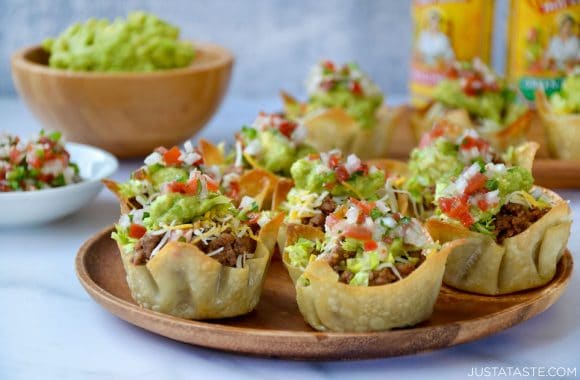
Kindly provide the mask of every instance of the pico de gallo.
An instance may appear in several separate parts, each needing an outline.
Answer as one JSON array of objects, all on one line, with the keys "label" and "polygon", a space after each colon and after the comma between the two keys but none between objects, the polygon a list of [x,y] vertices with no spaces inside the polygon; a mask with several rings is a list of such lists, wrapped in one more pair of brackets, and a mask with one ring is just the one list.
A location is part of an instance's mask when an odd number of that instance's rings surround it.
[{"label": "pico de gallo", "polygon": [[307,91],[309,96],[307,107],[307,112],[336,107],[344,109],[351,117],[357,121],[362,128],[373,128],[376,121],[375,114],[377,110],[383,103],[383,95],[377,85],[354,63],[350,63],[340,66],[329,60],[324,60],[312,68],[307,81]]},{"label": "pico de gallo", "polygon": [[321,228],[324,224],[326,217],[336,209],[337,205],[343,204],[348,196],[358,199],[377,199],[385,193],[385,173],[361,160],[353,153],[345,157],[338,149],[328,152],[311,154],[295,162],[292,166],[290,172],[295,185],[288,193],[286,202],[281,206],[287,214],[286,222],[306,224]]},{"label": "pico de gallo", "polygon": [[392,211],[384,200],[362,201],[351,198],[326,218],[324,241],[313,241],[302,238],[286,248],[291,265],[305,269],[310,260],[325,260],[338,273],[340,282],[355,286],[369,286],[382,285],[395,282],[409,275],[422,263],[432,247],[428,235],[417,220]]},{"label": "pico de gallo", "polygon": [[490,130],[495,129],[501,129],[515,121],[528,111],[528,107],[522,103],[518,102],[517,92],[480,60],[475,58],[472,62],[456,62],[450,66],[446,79],[438,83],[433,95],[434,99],[445,107],[453,109],[460,108],[467,111],[476,124]]},{"label": "pico de gallo", "polygon": [[517,235],[543,216],[551,207],[549,200],[543,196],[539,189],[533,189],[533,177],[529,171],[521,167],[516,166],[508,168],[504,164],[484,163],[477,162],[467,168],[456,178],[446,183],[442,182],[437,185],[436,198],[437,209],[436,214],[444,220],[458,223],[471,230],[496,237],[497,241],[501,243],[505,238]]},{"label": "pico de gallo", "polygon": [[288,177],[291,165],[298,159],[313,151],[312,147],[304,143],[307,132],[304,126],[294,121],[289,120],[278,114],[267,114],[262,112],[251,125],[243,127],[237,137],[235,162],[239,167],[244,164],[265,169],[273,173]]},{"label": "pico de gallo", "polygon": [[0,192],[29,191],[60,187],[80,182],[81,178],[78,166],[70,160],[70,153],[66,150],[64,140],[60,132],[47,133],[42,130],[38,135],[27,141],[23,140],[16,136],[5,134],[0,134]]},{"label": "pico de gallo", "polygon": [[475,130],[470,129],[464,130],[445,120],[441,120],[434,125],[431,131],[423,135],[419,146],[412,151],[409,161],[409,176],[403,188],[409,192],[411,200],[423,208],[427,209],[432,208],[436,183],[459,175],[464,168],[475,162],[485,163],[494,162],[503,162],[503,158],[495,152],[487,140],[479,136]]}]

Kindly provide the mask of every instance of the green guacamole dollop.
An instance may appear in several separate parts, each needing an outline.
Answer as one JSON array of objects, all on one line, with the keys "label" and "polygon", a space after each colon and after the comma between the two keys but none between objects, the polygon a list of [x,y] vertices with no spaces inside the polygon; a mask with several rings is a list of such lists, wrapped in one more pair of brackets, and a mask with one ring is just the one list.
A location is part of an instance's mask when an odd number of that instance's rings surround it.
[{"label": "green guacamole dollop", "polygon": [[553,95],[550,99],[551,104],[555,112],[563,114],[576,113],[580,113],[580,75],[574,75],[566,78],[563,83],[560,92]]},{"label": "green guacamole dollop", "polygon": [[385,173],[379,170],[365,175],[355,173],[349,179],[345,181],[346,185],[338,181],[334,172],[318,169],[322,165],[319,161],[306,159],[300,159],[293,164],[291,168],[291,175],[295,183],[296,188],[303,189],[315,193],[321,193],[328,190],[332,196],[352,196],[358,199],[370,199],[374,197],[377,192],[385,183]]},{"label": "green guacamole dollop", "polygon": [[42,45],[45,50],[50,54],[48,65],[54,68],[78,71],[113,72],[145,72],[189,66],[195,56],[195,50],[189,42],[179,41],[179,29],[151,14],[143,12],[131,12],[126,20],[120,19],[110,22],[105,19],[90,19],[84,23],[76,23],[67,28],[59,37],[46,39]]},{"label": "green guacamole dollop", "polygon": [[151,203],[149,213],[149,218],[145,219],[144,223],[149,227],[158,226],[164,224],[169,225],[171,224],[176,225],[189,223],[198,219],[210,210],[214,210],[220,212],[226,212],[233,208],[231,200],[227,197],[218,193],[208,193],[207,198],[202,198],[195,196],[190,196],[177,193],[171,193],[160,196]]},{"label": "green guacamole dollop", "polygon": [[132,178],[125,182],[119,184],[119,192],[121,196],[126,199],[132,198],[144,192],[144,186],[146,186],[150,183],[154,191],[159,191],[163,184],[175,181],[180,182],[185,182],[189,179],[189,174],[187,170],[179,167],[165,167],[161,165],[151,165],[146,167],[146,171],[149,179],[145,181]]},{"label": "green guacamole dollop", "polygon": [[481,119],[488,120],[501,125],[509,125],[520,117],[527,109],[525,105],[516,102],[516,93],[508,87],[504,87],[501,91],[485,91],[477,95],[467,95],[462,89],[458,80],[443,80],[435,87],[433,98],[448,107],[465,109],[472,116]]}]

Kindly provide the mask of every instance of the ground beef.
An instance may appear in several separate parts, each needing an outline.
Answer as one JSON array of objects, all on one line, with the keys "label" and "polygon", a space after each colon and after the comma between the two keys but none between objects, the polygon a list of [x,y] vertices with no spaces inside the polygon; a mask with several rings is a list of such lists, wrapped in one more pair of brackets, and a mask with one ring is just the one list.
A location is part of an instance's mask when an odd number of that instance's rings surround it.
[{"label": "ground beef", "polygon": [[162,239],[162,235],[145,234],[135,245],[135,254],[132,259],[132,263],[136,265],[142,265],[146,263],[149,259],[153,251]]},{"label": "ground beef", "polygon": [[330,195],[324,198],[319,209],[322,212],[312,217],[302,218],[302,224],[309,225],[318,228],[323,228],[325,223],[326,217],[335,211],[337,205],[335,201],[334,201]]},{"label": "ground beef", "polygon": [[228,232],[227,232],[220,235],[220,236],[206,244],[202,242],[198,243],[199,248],[206,253],[209,253],[217,250],[223,247],[223,251],[211,256],[211,257],[219,262],[223,265],[232,267],[236,267],[237,259],[239,255],[255,253],[256,247],[256,241],[247,235],[239,238]]},{"label": "ground beef", "polygon": [[[335,248],[327,259],[329,264],[339,275],[339,281],[348,284],[354,276],[354,274],[346,269],[346,260],[354,256],[352,252],[345,251],[341,247],[342,240]],[[398,281],[399,279],[397,275],[389,268],[383,268],[383,269],[372,271],[369,275],[369,286],[373,286],[382,285]],[[424,262],[425,257],[419,250],[415,252],[410,252],[409,256],[418,259],[416,263],[399,263],[395,265],[398,272],[403,278],[409,275],[420,265]]]},{"label": "ground beef", "polygon": [[503,205],[496,217],[495,230],[496,240],[500,245],[507,238],[513,237],[524,231],[532,224],[538,220],[549,211],[549,208],[527,208],[526,206],[514,203],[508,203]]}]

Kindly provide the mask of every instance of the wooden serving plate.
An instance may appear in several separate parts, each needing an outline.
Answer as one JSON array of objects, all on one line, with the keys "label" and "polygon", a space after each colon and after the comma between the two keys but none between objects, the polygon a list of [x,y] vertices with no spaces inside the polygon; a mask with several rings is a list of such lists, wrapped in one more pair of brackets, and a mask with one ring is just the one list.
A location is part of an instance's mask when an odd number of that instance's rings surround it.
[{"label": "wooden serving plate", "polygon": [[443,287],[435,306],[433,314],[429,320],[412,328],[394,330],[377,333],[326,333],[314,331],[304,321],[296,305],[294,288],[288,275],[280,260],[275,258],[268,273],[260,303],[252,313],[241,317],[210,321],[194,321],[182,319],[144,309],[135,304],[125,281],[125,274],[116,244],[110,237],[113,228],[109,227],[96,234],[81,247],[76,258],[76,272],[81,283],[94,300],[116,316],[142,328],[178,341],[223,350],[254,355],[312,360],[335,359],[357,359],[395,356],[448,347],[482,338],[522,322],[546,310],[562,295],[571,277],[573,262],[571,254],[567,251],[560,261],[554,279],[544,287],[511,295],[494,297],[474,295]]},{"label": "wooden serving plate", "polygon": [[[548,149],[547,140],[542,123],[538,115],[534,113],[530,128],[527,134],[527,139],[540,143],[540,148],[536,156],[533,169],[533,173],[536,184],[549,188],[580,188],[580,161],[558,160],[550,157]],[[389,158],[397,159],[406,161],[411,151],[416,145],[415,139],[412,132],[410,121],[413,111],[411,107],[407,105],[404,105],[393,108],[393,112],[396,112],[398,122],[392,135],[389,152]]]}]

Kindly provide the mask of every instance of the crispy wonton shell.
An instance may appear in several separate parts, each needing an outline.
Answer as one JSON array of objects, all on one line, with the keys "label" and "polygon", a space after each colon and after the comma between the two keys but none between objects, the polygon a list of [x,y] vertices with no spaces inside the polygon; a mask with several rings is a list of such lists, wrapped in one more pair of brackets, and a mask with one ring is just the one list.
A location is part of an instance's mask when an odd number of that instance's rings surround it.
[{"label": "crispy wonton shell", "polygon": [[296,224],[292,223],[287,225],[285,230],[286,236],[284,243],[285,245],[281,247],[280,251],[282,258],[282,260],[295,286],[298,279],[304,271],[303,269],[292,265],[288,254],[285,250],[286,247],[295,244],[299,238],[302,238],[314,241],[323,241],[325,237],[324,232],[320,229],[308,225]]},{"label": "crispy wonton shell", "polygon": [[389,149],[392,131],[401,120],[404,115],[404,109],[400,107],[391,109],[386,107],[381,107],[376,114],[376,123],[372,129],[362,129],[354,119],[341,108],[333,108],[312,112],[307,114],[305,105],[299,102],[289,94],[281,92],[285,113],[292,118],[299,119],[304,125],[308,131],[306,142],[319,151],[328,151],[334,149],[339,149],[346,154],[354,153],[362,159],[386,157]]},{"label": "crispy wonton shell", "polygon": [[423,263],[408,276],[396,282],[384,285],[363,287],[347,285],[338,281],[338,275],[325,260],[312,260],[296,284],[297,300],[300,311],[308,323],[314,328],[321,331],[361,332],[380,331],[400,327],[411,326],[429,319],[438,296],[445,267],[445,262],[449,251],[455,246],[459,245],[462,241],[456,241],[445,246],[440,250],[432,250]]},{"label": "crispy wonton shell", "polygon": [[510,146],[525,142],[525,136],[531,124],[532,112],[529,110],[509,125],[499,131],[488,132],[484,130],[472,122],[467,111],[463,109],[448,109],[435,101],[425,109],[420,109],[414,110],[411,120],[411,125],[417,142],[419,142],[423,134],[429,131],[435,122],[442,119],[446,119],[460,126],[477,130],[480,135],[489,141],[492,146],[500,152],[504,151]]},{"label": "crispy wonton shell", "polygon": [[134,299],[139,305],[152,310],[188,319],[211,319],[231,317],[246,314],[254,309],[259,300],[266,272],[275,246],[277,231],[283,218],[282,213],[261,228],[254,257],[246,260],[242,269],[224,266],[201,251],[195,245],[188,243],[170,242],[144,265],[135,265],[131,263],[132,253],[123,253],[119,246],[122,260],[127,275],[126,279]]},{"label": "crispy wonton shell", "polygon": [[546,132],[548,140],[548,147],[551,155],[555,158],[569,160],[580,160],[580,149],[577,148],[580,146],[580,114],[559,115],[553,112],[544,91],[536,91],[536,104],[538,112],[543,122]]},{"label": "crispy wonton shell", "polygon": [[448,258],[444,279],[444,283],[457,289],[485,295],[500,295],[538,287],[548,283],[555,275],[557,263],[565,250],[570,233],[571,223],[571,211],[568,203],[552,191],[541,188],[544,194],[551,199],[554,205],[548,213],[522,233],[507,239],[500,246],[490,236],[468,230],[462,226],[448,223],[435,219],[427,220],[426,227],[436,241],[445,242],[460,238],[466,239],[466,243],[453,249]]}]

